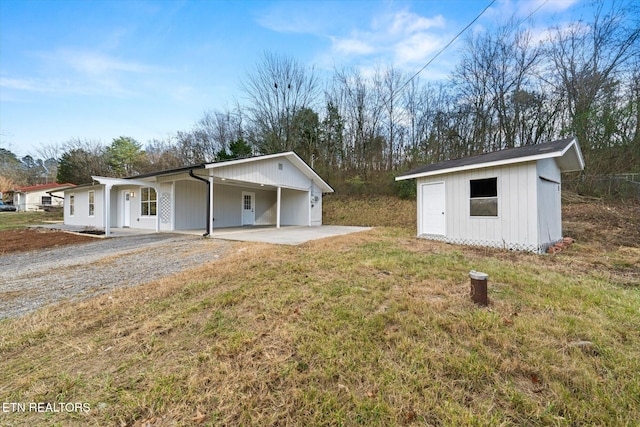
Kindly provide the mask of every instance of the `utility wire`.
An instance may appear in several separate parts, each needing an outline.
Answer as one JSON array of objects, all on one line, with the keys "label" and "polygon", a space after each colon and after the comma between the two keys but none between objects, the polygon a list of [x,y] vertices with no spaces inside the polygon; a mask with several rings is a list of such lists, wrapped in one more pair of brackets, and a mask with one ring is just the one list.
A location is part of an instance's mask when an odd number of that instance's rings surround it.
[{"label": "utility wire", "polygon": [[452,44],[470,27],[496,2],[496,0],[492,0],[474,19],[459,32],[440,50],[420,69],[403,84],[397,91],[400,92],[414,79],[423,71],[441,54]]},{"label": "utility wire", "polygon": [[[496,0],[492,0],[473,20],[460,31],[440,50],[422,67],[403,84],[389,99],[384,102],[385,105],[390,101],[392,101],[396,94],[401,93],[404,88],[422,72],[441,54],[452,44],[469,28],[496,2]],[[525,18],[520,21],[517,25],[518,26],[530,18],[539,10],[550,1],[549,0],[545,0]]]}]

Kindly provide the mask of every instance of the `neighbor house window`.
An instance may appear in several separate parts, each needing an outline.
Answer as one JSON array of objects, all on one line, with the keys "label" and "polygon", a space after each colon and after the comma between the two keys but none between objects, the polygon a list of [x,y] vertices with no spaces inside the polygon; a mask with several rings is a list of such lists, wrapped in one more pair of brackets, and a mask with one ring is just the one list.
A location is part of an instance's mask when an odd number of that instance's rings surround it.
[{"label": "neighbor house window", "polygon": [[41,199],[41,205],[48,205],[48,206],[52,205],[52,197],[50,196],[42,196]]},{"label": "neighbor house window", "polygon": [[93,190],[88,192],[89,210],[89,215],[90,217],[94,216],[95,212],[95,190],[94,192]]},{"label": "neighbor house window", "polygon": [[491,178],[474,180],[470,180],[470,216],[493,217],[497,217],[498,215],[497,178]]},{"label": "neighbor house window", "polygon": [[69,199],[69,214],[70,216],[74,216],[75,210],[75,196],[74,194],[70,194]]},{"label": "neighbor house window", "polygon": [[151,188],[141,188],[141,212],[142,216],[155,216],[157,211],[157,197],[155,189]]}]

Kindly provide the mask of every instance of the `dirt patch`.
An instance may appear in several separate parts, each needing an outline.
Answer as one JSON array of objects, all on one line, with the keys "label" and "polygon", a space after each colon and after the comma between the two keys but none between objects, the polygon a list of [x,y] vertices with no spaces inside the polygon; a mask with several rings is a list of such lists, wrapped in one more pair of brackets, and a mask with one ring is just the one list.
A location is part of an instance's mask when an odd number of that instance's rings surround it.
[{"label": "dirt patch", "polygon": [[92,237],[79,235],[56,230],[40,228],[23,229],[5,230],[0,231],[0,255],[56,247],[95,241]]},{"label": "dirt patch", "polygon": [[599,244],[603,250],[612,250],[621,247],[640,247],[640,203],[612,203],[592,202],[590,203],[571,203],[563,205],[563,230],[564,234],[573,238],[580,243],[586,242]]}]

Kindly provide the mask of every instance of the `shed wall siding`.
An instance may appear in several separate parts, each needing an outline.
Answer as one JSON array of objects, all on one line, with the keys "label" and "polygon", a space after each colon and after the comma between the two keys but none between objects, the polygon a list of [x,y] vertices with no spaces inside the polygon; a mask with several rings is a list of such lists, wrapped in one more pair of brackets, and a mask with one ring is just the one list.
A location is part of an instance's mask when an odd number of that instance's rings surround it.
[{"label": "shed wall siding", "polygon": [[[455,243],[501,247],[512,249],[537,250],[538,240],[536,213],[537,209],[536,170],[535,162],[492,168],[485,168],[418,179],[417,185],[445,181],[446,215],[446,234],[443,240]],[[470,217],[470,180],[488,178],[497,177],[498,217]]]},{"label": "shed wall siding", "polygon": [[544,250],[562,239],[561,200],[561,172],[554,159],[545,159],[538,162],[537,166],[538,188],[537,194],[538,202],[538,219],[539,241],[542,250]]}]

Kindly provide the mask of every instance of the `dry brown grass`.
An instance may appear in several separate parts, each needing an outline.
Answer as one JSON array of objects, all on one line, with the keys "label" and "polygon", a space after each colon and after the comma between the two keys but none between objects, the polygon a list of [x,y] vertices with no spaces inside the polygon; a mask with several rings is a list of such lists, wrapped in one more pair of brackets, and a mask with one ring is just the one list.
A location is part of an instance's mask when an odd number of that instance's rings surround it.
[{"label": "dry brown grass", "polygon": [[[599,241],[582,240],[558,255],[546,256],[457,246],[415,239],[411,228],[380,228],[367,232],[321,240],[294,247],[236,243],[226,258],[154,283],[120,290],[82,302],[55,306],[1,324],[0,341],[0,400],[7,402],[89,402],[92,410],[84,414],[0,413],[1,425],[185,425],[633,425],[640,415],[640,311],[639,246],[603,249]],[[490,274],[490,308],[478,308],[470,301],[468,271],[475,268]],[[361,200],[352,208],[343,200],[345,212],[360,212]],[[575,224],[586,227],[590,222],[574,217]]]},{"label": "dry brown grass", "polygon": [[377,227],[381,226],[411,228],[415,228],[417,211],[415,199],[405,200],[389,196],[344,196],[332,194],[323,198],[323,220],[324,224],[367,226]]}]

